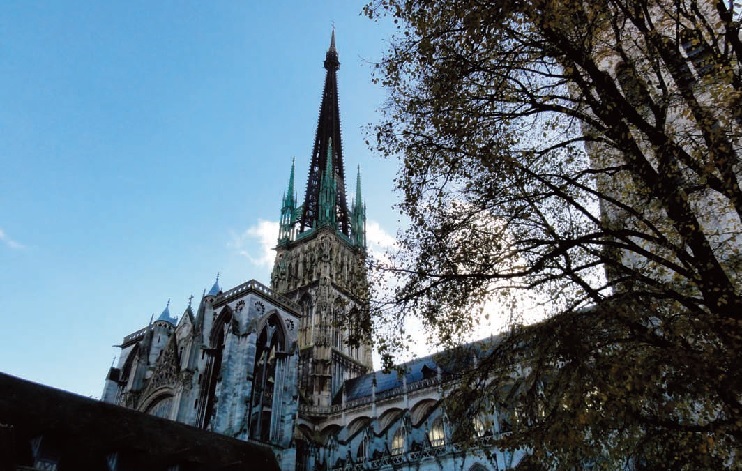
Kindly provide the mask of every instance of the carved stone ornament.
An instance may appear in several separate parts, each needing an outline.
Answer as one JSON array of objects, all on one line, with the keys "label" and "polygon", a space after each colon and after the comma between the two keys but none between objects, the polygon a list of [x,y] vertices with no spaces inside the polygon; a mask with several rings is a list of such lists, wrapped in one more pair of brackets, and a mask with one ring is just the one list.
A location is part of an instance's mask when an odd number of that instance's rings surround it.
[{"label": "carved stone ornament", "polygon": [[174,339],[172,339],[166,346],[161,357],[159,359],[143,393],[142,397],[148,397],[151,392],[163,386],[175,386],[177,382],[179,374],[179,367]]}]

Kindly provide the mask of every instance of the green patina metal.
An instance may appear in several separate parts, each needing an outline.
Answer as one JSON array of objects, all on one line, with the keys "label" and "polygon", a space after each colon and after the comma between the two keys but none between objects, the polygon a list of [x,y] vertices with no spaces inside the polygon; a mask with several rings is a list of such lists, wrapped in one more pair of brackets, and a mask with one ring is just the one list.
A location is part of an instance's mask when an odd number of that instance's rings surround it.
[{"label": "green patina metal", "polygon": [[361,186],[361,180],[360,165],[358,169],[356,187],[356,196],[351,211],[351,229],[352,241],[355,246],[366,248],[366,234],[365,225],[366,221],[365,206],[362,199]]},{"label": "green patina metal", "polygon": [[361,195],[360,168],[357,178],[356,195],[350,212],[346,203],[343,154],[340,129],[340,119],[338,106],[336,73],[339,68],[339,62],[333,34],[324,65],[327,72],[323,96],[310,166],[304,203],[298,207],[294,186],[296,165],[292,163],[287,191],[283,194],[278,241],[278,247],[284,247],[290,243],[311,236],[317,228],[328,227],[344,240],[359,248],[366,248],[365,224],[366,220],[365,209]]},{"label": "green patina metal", "polygon": [[319,205],[319,214],[318,227],[329,226],[333,228],[337,228],[337,217],[335,207],[337,194],[335,178],[333,172],[333,149],[332,138],[329,138],[325,170],[321,178]]},{"label": "green patina metal", "polygon": [[297,219],[296,197],[294,189],[295,161],[292,161],[292,164],[287,192],[283,196],[280,222],[279,237],[278,241],[279,245],[285,244],[294,239],[294,230]]}]

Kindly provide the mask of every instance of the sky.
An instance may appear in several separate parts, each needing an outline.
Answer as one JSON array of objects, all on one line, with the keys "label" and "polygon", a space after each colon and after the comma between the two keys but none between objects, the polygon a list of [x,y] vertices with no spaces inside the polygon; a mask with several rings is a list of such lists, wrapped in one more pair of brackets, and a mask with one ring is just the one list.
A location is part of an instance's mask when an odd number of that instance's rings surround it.
[{"label": "sky", "polygon": [[334,24],[341,66],[338,75],[346,176],[353,194],[356,168],[361,168],[368,220],[368,237],[374,249],[390,243],[399,223],[393,188],[396,162],[379,159],[365,144],[363,128],[374,121],[386,93],[371,82],[372,63],[380,58],[393,28],[359,15],[364,2],[322,0],[313,2],[187,1],[4,1],[0,3],[0,318],[0,371],[97,399],[122,337],[146,325],[170,301],[170,312],[180,317],[192,294],[196,302],[220,272],[220,284],[225,290],[253,278],[268,285],[282,194],[286,189],[292,158],[296,158],[297,192],[302,200],[325,75],[323,63]]}]

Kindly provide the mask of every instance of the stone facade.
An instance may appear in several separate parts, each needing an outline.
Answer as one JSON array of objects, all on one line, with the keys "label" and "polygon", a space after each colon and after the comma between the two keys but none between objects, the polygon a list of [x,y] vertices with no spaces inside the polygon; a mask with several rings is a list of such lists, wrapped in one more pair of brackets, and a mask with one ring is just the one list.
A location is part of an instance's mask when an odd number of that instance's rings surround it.
[{"label": "stone facade", "polygon": [[256,281],[250,281],[223,293],[216,283],[211,292],[202,298],[195,316],[189,306],[175,326],[167,311],[148,326],[123,338],[118,365],[109,371],[102,400],[240,439],[259,441],[272,446],[284,470],[293,468],[294,457],[292,445],[297,409],[297,377],[298,359],[297,336],[298,324],[297,307]]},{"label": "stone facade", "polygon": [[301,314],[298,335],[300,354],[300,388],[305,400],[315,406],[329,406],[344,381],[371,371],[371,346],[367,341],[352,345],[349,341],[351,337],[360,335],[359,325],[369,313],[366,303],[367,284],[364,258],[365,252],[358,250],[328,227],[314,232],[298,242],[278,247],[273,274],[273,289],[295,302],[299,307]]}]

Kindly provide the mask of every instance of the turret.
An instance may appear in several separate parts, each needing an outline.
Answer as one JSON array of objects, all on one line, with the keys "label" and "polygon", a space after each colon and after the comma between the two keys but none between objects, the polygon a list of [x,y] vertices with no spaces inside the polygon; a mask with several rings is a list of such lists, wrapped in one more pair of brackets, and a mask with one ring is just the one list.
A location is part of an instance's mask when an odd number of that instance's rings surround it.
[{"label": "turret", "polygon": [[215,281],[210,290],[207,294],[209,296],[215,297],[216,296],[221,292],[221,289],[219,285],[219,272],[216,277]]},{"label": "turret", "polygon": [[356,247],[362,248],[366,248],[366,232],[365,225],[366,221],[365,206],[362,199],[361,188],[361,178],[360,167],[359,165],[357,176],[355,201],[353,202],[351,212],[351,240]]},{"label": "turret", "polygon": [[166,322],[172,324],[174,327],[177,323],[177,319],[176,317],[172,317],[170,316],[169,307],[170,300],[168,298],[167,304],[165,308],[160,315],[156,321],[157,322]]},{"label": "turret", "polygon": [[170,300],[168,299],[167,304],[165,308],[157,319],[151,324],[150,329],[152,333],[152,338],[149,355],[149,365],[154,365],[162,350],[166,346],[167,341],[174,331],[177,324],[177,318],[170,316],[169,306]]},{"label": "turret", "polygon": [[278,245],[283,245],[294,240],[295,236],[295,227],[297,219],[296,197],[294,187],[295,163],[293,160],[292,163],[287,192],[283,196],[280,220],[280,224],[278,240]]}]

